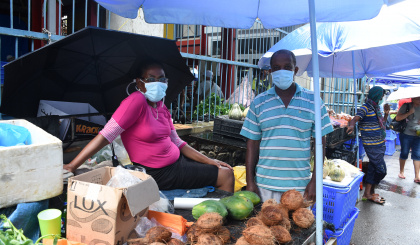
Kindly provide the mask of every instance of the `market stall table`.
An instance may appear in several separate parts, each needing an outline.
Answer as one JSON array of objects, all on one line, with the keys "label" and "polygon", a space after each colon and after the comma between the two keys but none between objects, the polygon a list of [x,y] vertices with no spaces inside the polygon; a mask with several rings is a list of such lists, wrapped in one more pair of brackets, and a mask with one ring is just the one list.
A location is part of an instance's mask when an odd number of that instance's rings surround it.
[{"label": "market stall table", "polygon": [[[307,229],[303,229],[296,226],[292,223],[292,227],[290,233],[293,240],[286,245],[309,245],[310,243],[315,241],[315,235],[314,237],[316,226],[314,221],[311,227]],[[246,220],[242,221],[239,221],[228,218],[224,226],[227,227],[231,234],[231,239],[229,244],[235,244],[236,240],[242,236],[242,232],[245,228],[245,224]],[[191,210],[181,209],[175,209],[175,214],[180,215],[190,222],[194,222],[197,221],[193,218]],[[222,198],[227,197],[232,195],[232,193],[227,192],[217,189],[213,192],[209,192],[206,198]],[[259,212],[261,208],[261,204],[258,204],[254,209],[253,213],[250,217],[255,216]]]}]

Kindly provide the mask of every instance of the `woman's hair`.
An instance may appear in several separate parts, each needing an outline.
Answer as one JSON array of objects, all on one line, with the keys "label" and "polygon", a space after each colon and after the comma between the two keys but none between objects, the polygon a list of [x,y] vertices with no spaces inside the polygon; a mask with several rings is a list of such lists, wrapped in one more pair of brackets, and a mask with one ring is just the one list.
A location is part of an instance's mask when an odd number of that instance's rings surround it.
[{"label": "woman's hair", "polygon": [[156,66],[162,68],[162,71],[163,69],[166,75],[166,73],[163,64],[158,61],[154,60],[148,60],[141,62],[139,66],[141,68],[134,74],[134,78],[142,78],[147,69],[151,68]]},{"label": "woman's hair", "polygon": [[368,98],[377,103],[379,102],[384,95],[384,89],[382,87],[378,86],[375,86],[371,88],[368,93]]}]

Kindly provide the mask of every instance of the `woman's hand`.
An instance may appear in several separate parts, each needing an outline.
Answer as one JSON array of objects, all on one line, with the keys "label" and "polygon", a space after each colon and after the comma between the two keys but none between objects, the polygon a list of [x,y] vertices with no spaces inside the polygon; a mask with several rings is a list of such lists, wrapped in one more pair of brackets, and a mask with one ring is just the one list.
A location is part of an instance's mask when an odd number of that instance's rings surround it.
[{"label": "woman's hand", "polygon": [[221,166],[226,167],[232,170],[233,172],[233,168],[228,164],[224,162],[214,159],[210,159],[210,162],[209,160],[208,164],[216,166],[219,168],[223,167]]}]

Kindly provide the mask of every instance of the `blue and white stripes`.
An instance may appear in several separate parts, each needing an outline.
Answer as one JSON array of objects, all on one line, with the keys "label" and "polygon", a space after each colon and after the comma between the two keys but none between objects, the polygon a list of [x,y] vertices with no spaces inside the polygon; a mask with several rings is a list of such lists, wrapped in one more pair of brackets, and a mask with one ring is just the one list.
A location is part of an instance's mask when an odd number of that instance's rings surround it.
[{"label": "blue and white stripes", "polygon": [[[256,182],[259,187],[271,190],[284,192],[290,189],[295,189],[299,191],[304,191],[310,179],[310,137],[315,135],[314,115],[315,111],[313,100],[314,96],[313,92],[307,90],[296,84],[297,86],[296,92],[287,108],[276,93],[274,87],[256,97],[251,105],[240,134],[252,140],[261,140],[259,155],[259,159],[256,170]],[[333,131],[326,109],[322,102],[321,112],[322,114],[322,135],[325,135]]]}]

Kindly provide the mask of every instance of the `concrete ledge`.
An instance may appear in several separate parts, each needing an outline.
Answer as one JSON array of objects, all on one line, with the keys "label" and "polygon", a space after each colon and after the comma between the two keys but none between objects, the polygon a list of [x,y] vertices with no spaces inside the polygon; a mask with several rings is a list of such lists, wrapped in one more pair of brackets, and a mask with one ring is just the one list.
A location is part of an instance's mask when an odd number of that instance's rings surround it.
[{"label": "concrete ledge", "polygon": [[195,134],[200,133],[205,131],[209,131],[213,130],[213,121],[209,122],[195,122],[191,124],[174,124],[174,126],[179,136],[183,136],[191,134]]}]

